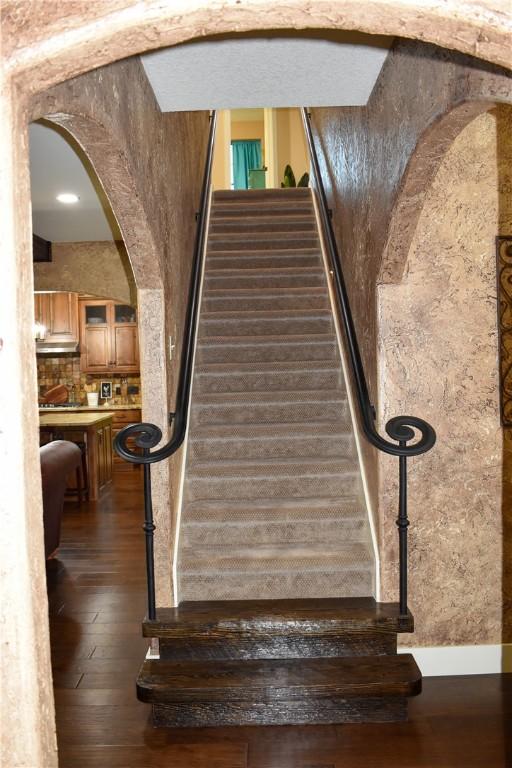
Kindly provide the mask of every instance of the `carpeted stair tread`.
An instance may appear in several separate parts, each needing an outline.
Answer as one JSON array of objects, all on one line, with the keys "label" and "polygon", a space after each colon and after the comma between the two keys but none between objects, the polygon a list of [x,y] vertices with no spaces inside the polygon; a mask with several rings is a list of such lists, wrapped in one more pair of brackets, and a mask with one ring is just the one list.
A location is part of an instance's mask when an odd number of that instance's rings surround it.
[{"label": "carpeted stair tread", "polygon": [[344,474],[345,476],[357,474],[353,461],[345,459],[331,457],[324,459],[315,456],[297,458],[283,459],[276,461],[272,459],[260,459],[256,460],[240,458],[236,460],[224,460],[201,462],[194,462],[190,468],[189,477],[197,477],[207,475],[214,470],[215,474],[214,480],[224,477],[231,477],[235,478],[244,477],[248,478],[278,476],[311,476],[323,473],[337,475]]},{"label": "carpeted stair tread", "polygon": [[319,495],[314,498],[307,498],[281,499],[278,504],[274,498],[247,499],[241,498],[230,500],[198,500],[187,503],[188,517],[183,521],[183,525],[227,519],[237,522],[272,522],[276,520],[285,521],[301,520],[307,518],[317,521],[335,519],[341,516],[350,520],[354,519],[360,515],[366,516],[361,499],[356,495],[348,495],[344,497],[323,497]]},{"label": "carpeted stair tread", "polygon": [[300,251],[275,251],[271,253],[267,251],[251,251],[239,252],[219,251],[210,257],[206,274],[221,274],[226,270],[257,269],[290,267],[297,265],[312,267],[319,265],[320,254],[317,249],[304,249]]},{"label": "carpeted stair tread", "polygon": [[278,308],[282,310],[287,309],[325,308],[329,306],[329,295],[324,285],[311,288],[292,287],[285,289],[265,289],[264,294],[260,288],[252,288],[237,290],[212,289],[203,295],[203,306],[206,311],[217,311],[225,309],[231,311],[252,309],[256,310],[273,309]]},{"label": "carpeted stair tread", "polygon": [[306,288],[325,287],[325,279],[322,271],[315,267],[306,267],[288,268],[282,267],[280,268],[267,268],[234,270],[225,270],[220,274],[206,272],[205,276],[204,293],[207,297],[211,290],[222,290],[226,292],[230,290],[237,291],[244,288],[253,288],[258,289],[275,288],[285,290],[298,287]]},{"label": "carpeted stair tread", "polygon": [[241,546],[235,549],[231,546],[207,546],[203,548],[196,547],[183,572],[200,574],[203,570],[245,573],[269,571],[280,572],[303,570],[327,572],[341,568],[360,571],[368,570],[364,564],[368,557],[368,546],[360,542],[351,542],[344,545],[337,543],[329,547],[323,542],[314,544],[308,542],[276,545],[255,545],[251,541],[251,546]]},{"label": "carpeted stair tread", "polygon": [[189,441],[190,461],[209,460],[215,457],[223,460],[242,456],[246,458],[300,458],[314,455],[322,458],[343,457],[354,457],[355,448],[352,433],[346,419],[337,422],[291,423],[278,424],[274,423],[266,424],[257,423],[221,424],[197,426],[194,430],[194,437]]},{"label": "carpeted stair tread", "polygon": [[200,522],[191,522],[183,525],[181,533],[181,542],[184,549],[204,547],[214,547],[228,544],[234,547],[243,545],[250,541],[254,546],[271,545],[278,541],[284,544],[317,543],[323,544],[327,538],[332,546],[341,546],[351,542],[365,543],[367,539],[366,533],[365,516],[360,511],[351,518],[345,515],[337,518],[319,519],[312,515],[289,519],[277,519],[270,521],[245,520],[239,521],[223,516],[218,519]]},{"label": "carpeted stair tread", "polygon": [[284,231],[283,232],[309,231],[317,234],[316,221],[312,209],[305,213],[296,213],[283,216],[253,216],[247,215],[242,218],[238,217],[224,216],[215,215],[210,222],[210,232],[215,233],[221,233],[236,234],[241,232],[245,234],[263,231],[267,233]]},{"label": "carpeted stair tread", "polygon": [[197,396],[194,400],[192,407],[196,405],[224,405],[228,403],[235,404],[265,404],[276,403],[280,404],[293,403],[341,403],[347,400],[346,392],[341,389],[326,390],[321,393],[315,393],[308,390],[271,391],[265,390],[260,392],[256,391],[249,393],[210,393]]},{"label": "carpeted stair tread", "polygon": [[195,365],[179,545],[178,574],[180,599],[239,599],[255,596],[270,598],[367,595],[373,591],[374,559],[351,419],[310,189],[214,193],[211,213]]},{"label": "carpeted stair tread", "polygon": [[303,187],[298,187],[294,188],[277,188],[246,190],[217,190],[213,192],[213,201],[215,205],[219,201],[228,201],[231,203],[237,201],[242,201],[246,203],[257,201],[267,201],[277,203],[287,200],[288,202],[303,199],[311,202],[311,189]]},{"label": "carpeted stair tread", "polygon": [[240,336],[271,335],[294,335],[312,333],[333,333],[333,324],[332,315],[326,312],[314,311],[287,314],[286,312],[274,313],[266,313],[249,311],[245,313],[238,312],[223,314],[218,312],[214,313],[205,313],[200,322],[198,338],[226,335]]},{"label": "carpeted stair tread", "polygon": [[196,366],[196,390],[199,395],[209,392],[238,392],[290,390],[294,386],[302,390],[322,390],[343,389],[339,361],[315,361],[289,362],[277,360],[268,362],[239,363],[235,365],[231,362],[205,364]]}]

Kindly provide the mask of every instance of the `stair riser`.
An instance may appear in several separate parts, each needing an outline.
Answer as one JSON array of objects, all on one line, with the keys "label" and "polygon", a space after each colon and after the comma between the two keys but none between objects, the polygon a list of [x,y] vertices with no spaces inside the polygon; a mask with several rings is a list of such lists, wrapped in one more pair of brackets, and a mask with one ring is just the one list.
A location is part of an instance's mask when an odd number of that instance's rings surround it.
[{"label": "stair riser", "polygon": [[249,541],[256,546],[262,544],[271,545],[277,542],[298,543],[320,543],[324,541],[342,545],[347,542],[366,542],[366,520],[312,520],[302,521],[286,521],[273,523],[265,522],[249,522],[245,524],[234,524],[228,520],[224,523],[184,525],[181,536],[181,545],[188,550],[211,545],[230,546],[244,545]]},{"label": "stair riser", "polygon": [[254,499],[272,497],[310,498],[322,495],[354,495],[358,490],[355,476],[321,474],[297,477],[271,476],[265,476],[253,478],[235,477],[226,478],[190,476],[185,486],[185,501],[190,501],[206,499]]},{"label": "stair riser", "polygon": [[206,271],[209,276],[219,270],[234,269],[238,270],[243,269],[258,269],[281,268],[304,267],[320,267],[319,255],[316,253],[305,253],[295,252],[288,254],[278,253],[270,255],[261,255],[260,252],[241,255],[239,254],[231,256],[222,255],[212,256],[208,259],[208,263],[206,267]]},{"label": "stair riser", "polygon": [[308,232],[317,237],[316,226],[316,222],[313,216],[304,216],[272,217],[270,220],[263,217],[254,218],[248,217],[238,221],[232,221],[227,216],[223,219],[217,216],[210,223],[210,234],[228,236],[233,235],[236,237],[245,236],[249,237],[256,236],[261,236],[262,229],[267,233],[284,233],[296,236],[296,232]]},{"label": "stair riser", "polygon": [[[236,291],[242,289],[268,289],[279,288],[284,290],[288,288],[309,288],[319,287],[323,288],[325,285],[325,278],[323,274],[319,272],[312,272],[304,274],[295,273],[287,274],[244,276],[237,275],[229,276],[225,275],[221,276],[205,275],[205,290],[206,294],[211,290]],[[276,304],[274,301],[274,309]]]},{"label": "stair riser", "polygon": [[199,334],[199,339],[215,336],[237,336],[284,335],[298,335],[332,333],[333,329],[332,317],[327,316],[322,317],[298,318],[291,317],[279,319],[259,319],[255,318],[247,319],[240,318],[216,319],[203,319],[200,325]]},{"label": "stair riser", "polygon": [[358,497],[350,498],[345,496],[330,500],[325,498],[310,500],[290,500],[286,502],[279,500],[241,500],[230,503],[225,500],[219,501],[200,501],[186,507],[185,512],[187,519],[197,522],[204,522],[213,523],[228,519],[234,523],[261,523],[266,522],[271,524],[278,520],[282,521],[299,522],[305,520],[322,521],[344,517],[353,520],[360,517],[362,507]]},{"label": "stair riser", "polygon": [[282,204],[299,204],[307,200],[311,205],[311,189],[304,187],[297,187],[295,188],[289,188],[250,190],[219,190],[214,192],[213,197],[213,202],[215,206],[220,202],[224,204],[235,204],[241,202],[245,204],[251,204],[261,202],[265,202],[271,204],[277,208]]},{"label": "stair riser", "polygon": [[275,310],[277,305],[280,310],[329,309],[329,298],[326,292],[315,293],[307,291],[297,295],[289,295],[266,296],[258,295],[253,297],[249,296],[238,296],[230,294],[215,297],[211,294],[203,297],[203,308],[205,312],[229,311],[256,311]]},{"label": "stair riser", "polygon": [[234,573],[224,572],[220,574],[181,574],[179,594],[181,600],[192,600],[199,594],[203,600],[245,600],[257,595],[259,599],[284,599],[299,595],[304,598],[320,598],[326,595],[350,597],[361,597],[373,593],[373,576],[367,569],[347,571],[286,572],[268,573]]},{"label": "stair riser", "polygon": [[233,218],[248,219],[267,219],[271,218],[282,219],[288,217],[295,219],[299,216],[311,216],[314,212],[312,205],[309,201],[298,201],[295,203],[288,203],[277,206],[272,203],[261,202],[248,204],[238,203],[233,205],[227,204],[213,203],[210,220],[214,222],[218,219]]},{"label": "stair riser", "polygon": [[365,630],[346,633],[340,637],[312,638],[267,637],[256,640],[243,640],[213,639],[206,637],[202,640],[196,638],[192,640],[180,639],[159,639],[160,658],[164,660],[187,661],[191,660],[260,659],[310,658],[327,657],[348,657],[374,655],[388,655],[396,653],[397,642],[395,633]]},{"label": "stair riser", "polygon": [[196,373],[195,384],[197,394],[219,393],[294,390],[309,390],[313,391],[335,389],[341,387],[341,376],[339,368],[325,370],[278,372],[247,372],[239,373],[233,372],[222,374]]},{"label": "stair riser", "polygon": [[229,235],[210,235],[208,239],[207,254],[213,254],[217,251],[234,251],[238,252],[258,250],[270,251],[277,250],[298,250],[316,248],[320,247],[318,236],[315,234],[311,235],[306,232],[295,236],[285,233],[281,235],[276,235],[272,238],[268,236],[257,234],[248,237]]},{"label": "stair riser", "polygon": [[253,423],[257,424],[276,423],[296,423],[312,421],[324,423],[346,419],[348,415],[348,408],[347,401],[343,401],[331,403],[313,402],[285,403],[249,403],[218,405],[209,404],[201,405],[196,402],[192,404],[191,415],[191,422],[192,426],[201,425],[228,424],[246,424]]},{"label": "stair riser", "polygon": [[264,436],[260,438],[235,438],[231,439],[221,438],[217,439],[209,438],[207,440],[195,439],[189,442],[189,457],[193,461],[221,460],[225,459],[278,458],[296,458],[313,456],[317,458],[347,458],[354,456],[353,438],[349,435],[343,437],[329,435],[324,437],[292,437],[270,439]]},{"label": "stair riser", "polygon": [[197,350],[197,363],[202,364],[228,362],[234,364],[247,362],[298,361],[315,361],[336,360],[338,352],[336,342],[332,341],[307,345],[289,343],[271,344],[250,344],[246,343],[234,344],[199,344]]},{"label": "stair riser", "polygon": [[398,722],[407,720],[407,700],[402,697],[354,698],[340,699],[306,699],[302,701],[249,703],[238,702],[227,704],[212,703],[196,704],[153,705],[153,726],[158,727],[202,727],[266,725],[291,725]]}]

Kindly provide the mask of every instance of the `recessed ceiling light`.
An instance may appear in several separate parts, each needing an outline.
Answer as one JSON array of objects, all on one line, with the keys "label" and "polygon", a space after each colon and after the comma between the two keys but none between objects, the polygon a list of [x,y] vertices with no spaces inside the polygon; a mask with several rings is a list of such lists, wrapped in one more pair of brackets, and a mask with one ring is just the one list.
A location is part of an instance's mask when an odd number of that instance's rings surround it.
[{"label": "recessed ceiling light", "polygon": [[56,199],[60,202],[66,204],[73,204],[78,202],[79,198],[76,194],[72,193],[62,193],[57,195]]}]

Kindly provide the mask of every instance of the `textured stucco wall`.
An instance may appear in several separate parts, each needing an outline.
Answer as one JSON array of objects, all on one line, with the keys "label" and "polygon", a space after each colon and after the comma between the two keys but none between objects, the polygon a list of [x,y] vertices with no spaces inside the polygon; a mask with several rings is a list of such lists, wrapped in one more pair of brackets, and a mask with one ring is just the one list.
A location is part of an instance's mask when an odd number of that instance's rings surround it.
[{"label": "textured stucco wall", "polygon": [[[168,412],[173,409],[195,231],[195,214],[199,200],[208,128],[207,112],[181,113],[161,113],[139,59],[132,58],[98,69],[54,87],[31,100],[30,119],[45,117],[69,131],[80,144],[87,155],[103,187],[120,228],[138,289],[139,329],[143,406],[143,420],[157,424],[167,437]],[[153,471],[153,498],[157,530],[155,536],[155,557],[159,603],[168,605],[172,599],[172,553],[181,462],[179,451],[170,461],[159,464]],[[169,335],[177,345],[173,361],[168,360]]]},{"label": "textured stucco wall", "polygon": [[41,291],[50,291],[55,290],[86,293],[112,299],[133,305],[137,303],[136,287],[126,250],[122,242],[99,241],[72,243],[52,243],[52,262],[34,263],[34,289]]},{"label": "textured stucco wall", "polygon": [[[410,604],[416,620],[416,634],[406,642],[423,645],[499,643],[502,637],[502,439],[499,415],[497,316],[495,241],[500,219],[500,174],[505,171],[505,160],[498,150],[499,143],[512,128],[512,108],[500,107],[501,119],[498,123],[495,112],[480,115],[461,132],[448,151],[429,190],[413,238],[403,280],[399,285],[382,285],[378,292],[379,330],[379,375],[383,422],[395,413],[418,412],[435,425],[439,441],[429,454],[410,461]],[[393,522],[396,516],[397,462],[385,457],[381,472],[383,584],[385,596],[393,596],[396,586],[397,538]],[[505,222],[501,224],[510,230],[512,219]]]},{"label": "textured stucco wall", "polygon": [[[2,598],[1,621],[10,628],[10,638],[2,638],[2,754],[13,768],[32,766],[52,768],[57,764],[43,566],[40,481],[38,463],[36,374],[32,333],[33,311],[27,121],[27,97],[66,79],[145,50],[208,34],[278,28],[342,28],[391,35],[404,34],[463,51],[504,66],[512,66],[510,0],[481,0],[470,4],[463,0],[409,0],[400,3],[395,0],[298,0],[281,4],[271,0],[248,0],[238,4],[197,0],[187,4],[154,0],[106,0],[102,2],[49,0],[39,3],[21,3],[17,0],[4,0],[0,9],[0,28],[3,61],[0,70],[0,174],[2,180],[0,210],[3,258],[0,292],[0,349],[3,371],[0,400],[2,469],[8,481],[8,493],[2,488],[1,517],[6,536],[2,537],[2,582],[9,599]],[[139,289],[139,316],[146,335],[141,337],[142,348],[161,349],[164,343],[160,322],[164,309],[163,290],[148,283]],[[145,364],[162,365],[155,356]],[[112,162],[118,164],[120,156],[113,152]],[[130,181],[123,173],[120,181]]]},{"label": "textured stucco wall", "polygon": [[[367,107],[319,109],[312,110],[324,181],[333,215],[334,224],[372,400],[378,409],[381,405],[377,369],[377,346],[379,333],[376,308],[376,288],[380,282],[400,279],[418,219],[431,182],[448,147],[468,122],[497,102],[512,102],[512,80],[510,72],[480,62],[467,56],[409,40],[397,40],[389,54]],[[363,437],[361,442],[371,507],[380,536],[382,532],[378,479],[379,461],[377,453]],[[405,413],[422,416],[426,410],[421,405],[415,411],[409,406]]]}]

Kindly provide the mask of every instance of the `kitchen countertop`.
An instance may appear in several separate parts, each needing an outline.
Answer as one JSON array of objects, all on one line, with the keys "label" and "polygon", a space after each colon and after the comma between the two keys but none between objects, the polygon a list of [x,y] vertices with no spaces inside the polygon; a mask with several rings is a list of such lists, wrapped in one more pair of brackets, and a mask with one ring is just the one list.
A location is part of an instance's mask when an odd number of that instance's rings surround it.
[{"label": "kitchen countertop", "polygon": [[65,408],[61,410],[66,412],[55,413],[55,409],[41,413],[39,419],[40,427],[74,427],[81,428],[93,426],[107,418],[112,418],[114,414],[110,411],[99,413],[86,413],[68,412],[74,410],[69,408]]},{"label": "kitchen countertop", "polygon": [[141,410],[141,404],[127,404],[103,406],[90,406],[77,404],[76,406],[61,407],[57,406],[52,408],[39,408],[39,413],[55,413],[69,412],[73,413],[80,412],[101,412],[108,411],[131,410]]}]

